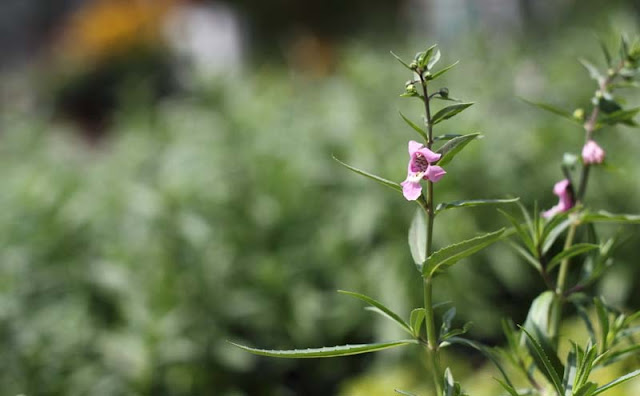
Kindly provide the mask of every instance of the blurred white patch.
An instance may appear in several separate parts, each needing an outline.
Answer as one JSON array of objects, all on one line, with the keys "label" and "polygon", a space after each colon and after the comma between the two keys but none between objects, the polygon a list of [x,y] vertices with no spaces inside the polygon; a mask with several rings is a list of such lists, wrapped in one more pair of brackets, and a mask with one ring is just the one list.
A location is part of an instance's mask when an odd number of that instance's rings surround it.
[{"label": "blurred white patch", "polygon": [[168,16],[165,24],[164,33],[171,49],[175,54],[181,67],[180,74],[188,82],[194,78],[209,78],[234,72],[241,67],[243,58],[245,40],[239,17],[233,10],[222,4],[213,3],[209,4],[185,4],[174,8]]},{"label": "blurred white patch", "polygon": [[533,61],[525,61],[516,68],[517,71],[514,77],[514,88],[516,96],[527,98],[541,97],[545,90],[545,79],[538,66]]}]

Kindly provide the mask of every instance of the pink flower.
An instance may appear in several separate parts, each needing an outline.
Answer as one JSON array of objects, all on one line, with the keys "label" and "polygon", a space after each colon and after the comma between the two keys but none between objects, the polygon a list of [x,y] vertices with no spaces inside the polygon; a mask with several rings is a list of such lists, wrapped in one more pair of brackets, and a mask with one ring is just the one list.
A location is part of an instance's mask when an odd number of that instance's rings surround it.
[{"label": "pink flower", "polygon": [[422,189],[420,182],[423,179],[433,182],[437,182],[443,177],[446,172],[439,166],[431,165],[431,163],[438,161],[442,155],[433,152],[423,145],[415,141],[410,141],[408,145],[408,151],[410,155],[410,160],[408,166],[408,172],[406,180],[401,183],[404,197],[408,200],[416,200],[421,195]]},{"label": "pink flower", "polygon": [[603,149],[593,140],[589,140],[584,146],[582,152],[582,156],[584,164],[600,164],[604,161],[605,153]]},{"label": "pink flower", "polygon": [[572,208],[574,205],[572,190],[569,179],[565,179],[554,184],[553,193],[559,197],[559,203],[543,213],[542,216],[546,218],[552,217],[559,213],[565,212]]}]

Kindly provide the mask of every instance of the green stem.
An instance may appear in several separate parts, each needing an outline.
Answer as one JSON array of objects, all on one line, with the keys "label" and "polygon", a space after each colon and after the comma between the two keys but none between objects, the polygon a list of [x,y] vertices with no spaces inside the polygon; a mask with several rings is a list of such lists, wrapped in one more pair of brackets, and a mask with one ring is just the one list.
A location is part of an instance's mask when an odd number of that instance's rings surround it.
[{"label": "green stem", "polygon": [[[443,372],[440,365],[439,347],[436,333],[432,298],[433,294],[432,285],[432,277],[428,276],[423,280],[424,292],[424,298],[425,318],[427,337],[427,353],[431,362],[432,369],[432,373],[437,395],[441,395],[444,387]],[[427,217],[427,232],[426,251],[427,257],[433,252],[432,239],[435,214],[433,209],[434,197],[433,183],[428,180],[427,185],[426,204],[423,208]],[[423,89],[426,121],[427,125],[427,138],[426,147],[431,149],[433,142],[433,129],[431,120],[430,101],[427,84],[423,77],[421,72],[419,72],[421,84]]]},{"label": "green stem", "polygon": [[[569,259],[566,258],[561,261],[555,292],[555,296],[551,311],[552,313],[550,327],[550,336],[556,348],[558,344],[558,337],[562,314],[562,307],[564,300],[564,295],[569,264]],[[577,227],[577,223],[573,223],[570,227],[568,233],[564,246],[565,251],[570,248],[574,240]]]}]

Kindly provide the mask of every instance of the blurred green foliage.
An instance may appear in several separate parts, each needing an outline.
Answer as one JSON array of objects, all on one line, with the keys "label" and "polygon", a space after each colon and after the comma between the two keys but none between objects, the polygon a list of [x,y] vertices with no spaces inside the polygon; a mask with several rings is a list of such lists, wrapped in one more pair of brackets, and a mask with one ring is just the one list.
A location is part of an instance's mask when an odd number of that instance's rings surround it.
[{"label": "blurred green foliage", "polygon": [[[399,194],[352,174],[331,159],[332,154],[350,164],[400,182],[406,173],[406,142],[416,136],[398,116],[398,109],[418,122],[419,104],[399,98],[408,75],[385,50],[351,44],[342,48],[335,74],[322,80],[265,66],[241,77],[206,84],[188,96],[175,96],[154,107],[132,101],[117,112],[111,135],[97,146],[86,145],[69,127],[41,113],[27,114],[4,108],[0,144],[0,353],[2,394],[51,395],[105,395],[128,394],[179,395],[326,395],[350,388],[342,382],[368,369],[374,373],[401,358],[421,359],[409,350],[329,360],[285,361],[252,356],[225,343],[227,339],[267,348],[318,346],[391,339],[397,330],[361,309],[361,304],[334,292],[341,288],[366,293],[406,315],[422,296],[405,237],[414,208]],[[553,205],[552,184],[562,177],[559,166],[564,151],[580,152],[582,129],[522,103],[516,96],[553,103],[570,111],[587,104],[594,87],[576,60],[577,55],[600,61],[597,41],[584,39],[585,31],[570,31],[551,42],[528,50],[513,41],[490,47],[481,35],[463,44],[442,45],[444,63],[462,62],[442,79],[453,97],[478,103],[439,131],[443,133],[483,133],[487,138],[473,142],[448,169],[436,192],[436,201],[519,196],[531,208],[535,199],[543,209]],[[532,298],[544,288],[540,279],[505,246],[495,246],[440,279],[435,290],[438,301],[450,300],[458,307],[458,321],[472,320],[474,336],[500,344],[499,319],[508,315],[521,324]],[[597,139],[607,151],[611,170],[596,171],[587,197],[592,206],[619,212],[639,212],[640,132],[621,128],[602,131]],[[599,287],[611,304],[639,306],[636,235],[617,256],[619,261]],[[493,207],[444,212],[437,223],[436,246],[505,225]],[[464,358],[471,371],[483,365],[482,357]],[[637,93],[630,92],[629,103],[639,103]]]}]

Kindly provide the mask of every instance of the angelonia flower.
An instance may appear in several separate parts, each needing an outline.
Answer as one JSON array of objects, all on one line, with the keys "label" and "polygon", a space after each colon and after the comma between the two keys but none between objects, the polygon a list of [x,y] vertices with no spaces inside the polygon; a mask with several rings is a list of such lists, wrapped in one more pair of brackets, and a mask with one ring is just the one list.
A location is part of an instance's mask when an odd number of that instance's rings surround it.
[{"label": "angelonia flower", "polygon": [[605,153],[603,149],[593,140],[589,140],[584,146],[582,152],[582,156],[584,164],[600,164],[604,161]]},{"label": "angelonia flower", "polygon": [[569,179],[565,179],[560,181],[555,184],[553,190],[554,194],[558,196],[559,200],[558,204],[554,206],[550,209],[542,213],[543,218],[549,218],[554,216],[559,213],[565,212],[572,208],[575,204]]},{"label": "angelonia flower", "polygon": [[410,157],[408,168],[407,176],[406,180],[401,183],[404,197],[408,200],[416,200],[421,195],[422,189],[420,181],[424,179],[433,182],[439,181],[446,173],[443,168],[432,164],[440,159],[441,154],[435,153],[423,145],[415,141],[408,142],[408,150]]}]

